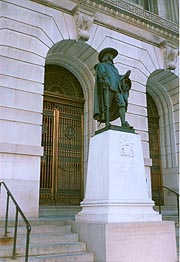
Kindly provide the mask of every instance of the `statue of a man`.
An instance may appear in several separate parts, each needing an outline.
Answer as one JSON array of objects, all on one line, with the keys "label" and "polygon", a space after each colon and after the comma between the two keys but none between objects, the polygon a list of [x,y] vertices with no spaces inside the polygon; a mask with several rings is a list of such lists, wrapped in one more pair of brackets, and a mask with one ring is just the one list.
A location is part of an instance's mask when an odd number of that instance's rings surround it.
[{"label": "statue of a man", "polygon": [[129,124],[125,119],[125,114],[127,110],[128,103],[129,91],[131,87],[131,81],[129,78],[131,71],[129,70],[123,75],[119,75],[118,69],[114,65],[113,60],[118,54],[117,50],[112,48],[104,48],[99,54],[98,58],[100,63],[95,66],[96,74],[95,86],[94,101],[94,119],[100,122],[105,122],[107,126],[111,125],[108,123],[120,117],[121,121],[121,127],[133,128]]}]

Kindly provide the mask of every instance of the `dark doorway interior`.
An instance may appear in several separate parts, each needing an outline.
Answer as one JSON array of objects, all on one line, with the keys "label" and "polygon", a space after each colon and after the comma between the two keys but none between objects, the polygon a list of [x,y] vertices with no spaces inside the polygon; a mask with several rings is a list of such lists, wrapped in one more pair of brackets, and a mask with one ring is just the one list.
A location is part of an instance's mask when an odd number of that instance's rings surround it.
[{"label": "dark doorway interior", "polygon": [[[150,157],[152,160],[151,174],[152,194],[152,198],[155,202],[157,206],[159,202],[158,190],[159,192],[159,187],[162,186],[162,178],[161,163],[160,144],[159,124],[159,117],[157,107],[152,97],[148,94],[147,95],[147,99],[148,119],[149,134],[150,150]],[[161,203],[163,203],[163,199],[161,199]]]}]

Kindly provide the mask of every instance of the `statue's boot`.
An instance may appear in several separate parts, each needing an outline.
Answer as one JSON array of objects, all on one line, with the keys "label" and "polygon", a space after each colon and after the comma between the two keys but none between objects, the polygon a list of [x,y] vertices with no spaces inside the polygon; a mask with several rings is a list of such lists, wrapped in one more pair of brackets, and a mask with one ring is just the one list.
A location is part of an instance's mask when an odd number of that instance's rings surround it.
[{"label": "statue's boot", "polygon": [[121,126],[124,126],[126,122],[125,119],[125,107],[120,107],[119,109],[119,113],[121,121]]},{"label": "statue's boot", "polygon": [[119,111],[121,122],[121,126],[124,127],[132,128],[134,127],[130,125],[125,119],[125,107],[121,107],[120,106]]},{"label": "statue's boot", "polygon": [[123,124],[124,127],[133,128],[133,126],[131,126],[126,120],[124,126]]}]

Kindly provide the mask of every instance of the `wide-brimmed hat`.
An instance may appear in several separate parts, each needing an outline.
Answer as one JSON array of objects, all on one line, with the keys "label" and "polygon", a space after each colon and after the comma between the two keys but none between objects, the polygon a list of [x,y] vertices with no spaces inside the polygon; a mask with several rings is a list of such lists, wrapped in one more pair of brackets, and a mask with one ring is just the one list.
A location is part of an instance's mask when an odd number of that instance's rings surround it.
[{"label": "wide-brimmed hat", "polygon": [[109,48],[103,48],[105,49],[101,50],[98,56],[99,61],[102,62],[102,59],[105,54],[109,53],[113,54],[113,58],[114,58],[118,55],[118,51],[116,49],[108,47]]}]

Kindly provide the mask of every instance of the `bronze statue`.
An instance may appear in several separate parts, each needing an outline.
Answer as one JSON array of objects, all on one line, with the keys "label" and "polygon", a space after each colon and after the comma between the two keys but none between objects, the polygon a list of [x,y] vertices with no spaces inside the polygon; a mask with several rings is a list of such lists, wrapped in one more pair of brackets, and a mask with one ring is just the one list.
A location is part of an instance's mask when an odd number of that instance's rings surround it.
[{"label": "bronze statue", "polygon": [[127,110],[128,103],[129,91],[131,87],[131,81],[129,78],[131,71],[129,70],[123,75],[119,75],[118,69],[114,65],[113,60],[118,54],[117,50],[112,48],[104,48],[99,54],[98,58],[100,63],[95,66],[96,74],[95,86],[94,101],[94,119],[102,123],[106,122],[106,126],[110,126],[109,122],[114,120],[120,117],[121,121],[121,126],[128,128],[133,128],[125,119],[125,114]]}]

